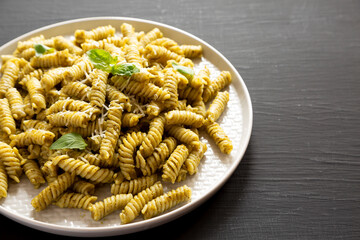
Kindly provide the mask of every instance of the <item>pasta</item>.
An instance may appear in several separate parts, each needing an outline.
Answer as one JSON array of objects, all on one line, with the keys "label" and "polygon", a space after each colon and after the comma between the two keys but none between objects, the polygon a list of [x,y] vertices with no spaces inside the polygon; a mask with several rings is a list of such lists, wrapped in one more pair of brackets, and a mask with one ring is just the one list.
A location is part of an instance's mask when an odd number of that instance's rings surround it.
[{"label": "pasta", "polygon": [[180,124],[187,125],[192,127],[199,128],[203,126],[204,120],[203,116],[199,115],[199,114],[184,110],[173,110],[171,111],[170,111],[165,114],[166,122],[169,125]]},{"label": "pasta", "polygon": [[142,209],[145,205],[146,203],[155,198],[163,194],[163,187],[161,183],[162,182],[156,182],[155,184],[148,188],[147,188],[136,195],[129,202],[125,207],[120,214],[120,218],[122,223],[128,223],[132,221],[140,214]]},{"label": "pasta", "polygon": [[16,124],[11,112],[8,100],[5,98],[1,99],[0,100],[0,124],[2,131],[3,131],[8,134],[8,135],[13,134],[16,132]]},{"label": "pasta", "polygon": [[31,129],[24,132],[20,133],[16,135],[11,135],[10,137],[11,141],[10,145],[12,146],[23,147],[33,144],[42,145],[51,145],[55,136],[53,132],[45,130],[37,129]]},{"label": "pasta", "polygon": [[133,199],[133,195],[131,194],[117,194],[106,198],[102,201],[96,202],[95,204],[91,204],[89,207],[89,211],[91,212],[91,216],[93,219],[97,221],[117,210],[122,209]]},{"label": "pasta", "polygon": [[17,120],[24,118],[26,115],[25,111],[24,110],[24,104],[23,99],[19,92],[16,88],[10,88],[6,93],[6,97],[10,106],[12,117]]},{"label": "pasta", "polygon": [[105,135],[101,143],[99,152],[101,157],[103,161],[110,162],[113,158],[114,153],[117,142],[120,134],[121,126],[122,110],[123,112],[122,106],[113,101],[110,104],[108,114],[108,119],[106,123],[106,128]]},{"label": "pasta", "polygon": [[208,121],[213,122],[215,122],[220,117],[224,110],[229,100],[229,93],[226,91],[222,92],[218,92],[214,100],[213,100],[206,113],[206,117]]},{"label": "pasta", "polygon": [[8,89],[13,88],[15,85],[19,75],[19,68],[20,68],[19,64],[19,60],[18,58],[15,58],[8,60],[2,68],[2,76],[0,79],[0,97],[4,97]]},{"label": "pasta", "polygon": [[165,181],[169,181],[173,183],[175,183],[177,177],[181,168],[187,157],[189,153],[189,152],[188,148],[184,145],[180,144],[182,145],[178,145],[167,161],[165,163],[163,167],[163,172],[162,179]]},{"label": "pasta", "polygon": [[141,211],[144,217],[144,219],[148,219],[160,214],[161,213],[181,203],[182,202],[189,200],[191,197],[191,189],[187,186],[185,185],[170,191],[154,199],[147,203]]},{"label": "pasta", "polygon": [[31,203],[33,207],[34,207],[36,211],[40,211],[45,209],[48,206],[55,200],[67,189],[74,183],[75,178],[75,174],[71,174],[67,172],[64,173],[58,176],[56,180],[44,189],[36,196],[32,199]]},{"label": "pasta", "polygon": [[7,197],[8,183],[7,175],[4,164],[0,161],[0,199],[3,198]]},{"label": "pasta", "polygon": [[[0,199],[8,196],[8,181],[19,183],[22,172],[36,189],[45,187],[30,201],[34,209],[39,212],[51,205],[62,208],[77,208],[86,210],[96,222],[121,209],[119,216],[122,224],[130,223],[141,214],[146,219],[156,216],[191,198],[191,189],[185,185],[175,189],[173,184],[181,182],[197,173],[208,147],[203,139],[204,135],[212,138],[222,153],[230,154],[233,148],[232,142],[223,130],[219,120],[227,106],[230,94],[226,88],[232,81],[230,72],[222,71],[216,78],[206,65],[198,64],[205,52],[201,45],[179,44],[167,36],[157,27],[146,32],[137,30],[130,23],[123,23],[119,26],[99,26],[92,29],[77,29],[72,36],[56,36],[48,38],[41,35],[19,42],[13,54],[1,55],[0,85]],[[111,195],[98,201],[97,189],[109,187]],[[39,54],[37,46],[43,44],[49,50]],[[164,194],[163,181],[168,191]],[[98,57],[94,61],[92,52]]]},{"label": "pasta", "polygon": [[80,209],[88,210],[91,205],[97,200],[97,196],[86,195],[79,193],[63,193],[54,203],[54,204],[61,208],[82,208]]},{"label": "pasta", "polygon": [[105,168],[101,168],[97,166],[89,164],[77,159],[71,158],[69,156],[65,155],[61,155],[54,158],[53,161],[54,164],[57,165],[63,169],[67,172],[75,173],[81,177],[92,181],[95,183],[109,183],[112,179],[114,174],[113,171]]},{"label": "pasta", "polygon": [[90,195],[94,194],[95,190],[95,185],[89,182],[82,180],[78,180],[73,184],[72,189],[73,191],[79,193],[86,195]]},{"label": "pasta", "polygon": [[214,122],[213,123],[209,123],[205,125],[205,128],[207,132],[213,139],[218,146],[221,151],[222,152],[228,154],[232,151],[233,147],[233,146],[231,141],[225,133],[224,131],[218,123]]},{"label": "pasta", "polygon": [[161,116],[154,118],[151,122],[149,127],[149,131],[146,136],[143,140],[136,155],[136,168],[145,167],[146,163],[144,158],[150,156],[154,150],[157,145],[162,141],[162,137],[164,130],[165,120],[164,116]]},{"label": "pasta", "polygon": [[150,175],[156,173],[158,169],[160,169],[165,161],[170,155],[174,150],[177,145],[177,142],[175,138],[171,137],[167,137],[155,148],[153,153],[152,154],[152,155],[147,158],[146,159],[146,166],[141,168],[143,175]]},{"label": "pasta", "polygon": [[153,175],[147,176],[142,177],[128,181],[124,181],[119,184],[115,183],[112,184],[111,189],[111,194],[115,195],[118,194],[123,194],[130,193],[134,195],[135,195],[140,192],[151,186],[157,182],[157,176],[158,175],[154,174]]},{"label": "pasta", "polygon": [[22,170],[19,157],[15,154],[15,150],[9,145],[3,142],[0,142],[0,159],[5,168],[7,175],[16,182],[20,182],[20,177],[22,173]]},{"label": "pasta", "polygon": [[34,185],[34,188],[39,188],[41,184],[45,184],[45,180],[38,166],[36,161],[28,159],[27,159],[25,163],[24,165],[23,163],[23,169],[25,174],[33,185]]},{"label": "pasta", "polygon": [[232,81],[230,72],[226,71],[222,71],[217,78],[210,82],[210,84],[205,89],[203,94],[203,98],[204,102],[208,102],[211,99],[216,96],[216,94],[226,86],[230,84],[231,82]]}]

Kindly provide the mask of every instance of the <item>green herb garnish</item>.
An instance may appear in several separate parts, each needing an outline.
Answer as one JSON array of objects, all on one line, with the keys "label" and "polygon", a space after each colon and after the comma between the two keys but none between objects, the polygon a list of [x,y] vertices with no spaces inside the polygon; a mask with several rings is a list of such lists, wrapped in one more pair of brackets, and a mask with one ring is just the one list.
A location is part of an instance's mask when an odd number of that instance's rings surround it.
[{"label": "green herb garnish", "polygon": [[191,68],[180,65],[175,62],[173,62],[172,65],[178,72],[185,76],[188,80],[192,80],[194,75],[194,70]]},{"label": "green herb garnish", "polygon": [[76,133],[72,132],[74,133],[69,133],[62,136],[53,143],[50,147],[51,150],[66,149],[76,149],[83,150],[85,149],[87,145],[86,143],[80,134]]},{"label": "green herb garnish", "polygon": [[129,77],[134,73],[136,73],[140,71],[134,64],[129,63],[117,64],[117,57],[113,58],[110,53],[102,49],[92,49],[86,52],[91,62],[94,64],[95,68],[97,68],[112,74],[115,75],[127,76]]},{"label": "green herb garnish", "polygon": [[42,44],[35,44],[34,47],[36,56],[40,56],[47,53],[52,53],[56,50],[54,48],[50,48]]},{"label": "green herb garnish", "polygon": [[127,76],[129,77],[134,73],[136,73],[140,71],[134,64],[126,63],[122,64],[118,64],[113,67],[113,69],[112,74],[117,75]]}]

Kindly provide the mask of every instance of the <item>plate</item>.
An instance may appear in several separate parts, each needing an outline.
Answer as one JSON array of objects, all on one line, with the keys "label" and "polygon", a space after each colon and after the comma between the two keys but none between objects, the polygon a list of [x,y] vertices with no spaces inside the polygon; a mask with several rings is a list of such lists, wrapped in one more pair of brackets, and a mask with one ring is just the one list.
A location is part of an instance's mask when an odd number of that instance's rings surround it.
[{"label": "plate", "polygon": [[[31,199],[37,195],[45,186],[35,190],[23,174],[20,184],[9,183],[8,197],[0,201],[0,213],[17,222],[39,230],[62,235],[87,237],[120,235],[145,230],[165,223],[175,219],[191,211],[203,203],[219,190],[237,168],[247,148],[251,134],[253,117],[252,106],[250,96],[243,80],[232,64],[220,53],[207,43],[191,34],[181,30],[164,24],[146,20],[120,17],[96,17],[71,20],[54,24],[32,31],[13,40],[0,47],[0,54],[10,54],[15,50],[18,41],[22,41],[41,34],[48,38],[56,35],[73,36],[76,29],[90,30],[96,27],[110,24],[120,32],[120,25],[125,22],[133,25],[136,31],[149,31],[156,27],[160,29],[164,35],[176,41],[180,44],[201,44],[203,48],[203,56],[200,63],[195,61],[196,66],[195,71],[205,63],[209,68],[213,79],[221,70],[230,71],[233,80],[231,85],[227,88],[230,94],[230,99],[227,107],[218,122],[232,141],[234,148],[230,155],[222,154],[212,140],[208,138],[205,134],[201,133],[201,140],[208,144],[208,149],[200,164],[198,173],[188,177],[184,182],[173,184],[164,184],[164,192],[185,184],[192,188],[192,197],[190,201],[180,205],[158,216],[148,220],[143,220],[141,216],[129,224],[121,224],[118,211],[107,216],[100,221],[94,221],[88,211],[80,209],[64,209],[52,206],[40,212],[36,212],[31,205]],[[107,191],[96,192],[99,201],[110,195],[110,187]]]}]

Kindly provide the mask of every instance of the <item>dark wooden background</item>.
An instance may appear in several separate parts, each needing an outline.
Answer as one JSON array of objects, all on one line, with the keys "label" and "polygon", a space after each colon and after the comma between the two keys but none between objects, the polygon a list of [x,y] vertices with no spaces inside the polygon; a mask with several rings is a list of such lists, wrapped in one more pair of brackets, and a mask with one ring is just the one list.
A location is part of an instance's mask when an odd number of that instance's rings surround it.
[{"label": "dark wooden background", "polygon": [[[252,97],[254,112],[254,125],[252,137],[247,152],[234,174],[219,192],[196,210],[168,224],[138,233],[122,236],[121,239],[136,239],[152,237],[165,239],[360,239],[360,35],[360,1],[310,0],[231,0],[213,1],[178,0],[126,1],[28,0],[24,1],[0,0],[0,45],[27,32],[46,25],[74,18],[98,16],[123,16],[141,18],[162,22],[185,30],[205,40],[225,55],[242,75]],[[19,239],[34,235],[40,238],[53,239],[62,239],[62,237],[41,232],[26,227],[0,216],[1,239]]]}]

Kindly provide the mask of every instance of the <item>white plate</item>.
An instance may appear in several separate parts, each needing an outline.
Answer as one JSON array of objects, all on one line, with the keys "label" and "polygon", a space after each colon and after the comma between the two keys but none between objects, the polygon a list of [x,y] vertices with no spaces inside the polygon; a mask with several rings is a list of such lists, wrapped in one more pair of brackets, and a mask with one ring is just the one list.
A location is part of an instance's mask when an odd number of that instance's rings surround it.
[{"label": "white plate", "polygon": [[[147,220],[138,217],[134,222],[126,225],[120,223],[118,211],[97,222],[92,219],[88,211],[80,209],[64,209],[52,206],[41,212],[34,211],[30,203],[31,199],[39,193],[42,188],[36,190],[23,175],[19,184],[9,183],[8,198],[0,200],[0,213],[24,225],[40,230],[57,234],[73,236],[108,236],[125,234],[145,230],[166,223],[191,211],[208,199],[222,187],[238,166],[248,145],[252,129],[253,112],[250,97],[244,81],[231,63],[218,51],[202,40],[186,32],[164,24],[140,19],[116,17],[96,17],[66,21],[44,27],[25,34],[7,43],[0,48],[0,54],[11,54],[15,49],[18,41],[22,41],[42,33],[46,38],[58,35],[69,36],[73,35],[76,29],[84,29],[89,30],[102,25],[113,25],[120,33],[120,25],[124,22],[132,24],[136,31],[149,31],[155,27],[159,28],[165,36],[173,39],[180,44],[201,44],[203,48],[203,58],[200,66],[205,63],[210,65],[211,77],[215,77],[222,70],[230,71],[233,81],[227,89],[230,93],[230,100],[226,110],[218,121],[232,141],[234,148],[230,155],[222,154],[212,140],[204,134],[200,135],[202,140],[208,143],[208,150],[200,165],[198,173],[192,176],[188,176],[184,182],[172,185],[165,183],[164,192],[186,183],[192,190],[192,200],[157,217]],[[110,186],[106,190],[98,191],[99,200],[110,195]]]}]

